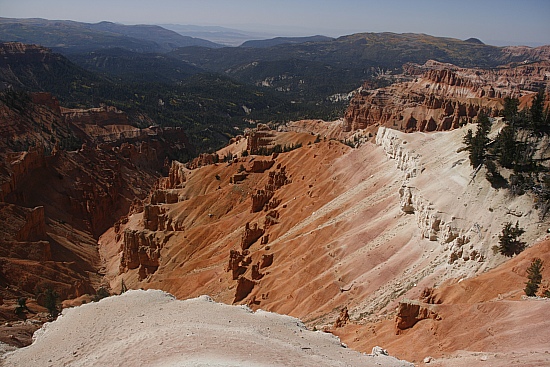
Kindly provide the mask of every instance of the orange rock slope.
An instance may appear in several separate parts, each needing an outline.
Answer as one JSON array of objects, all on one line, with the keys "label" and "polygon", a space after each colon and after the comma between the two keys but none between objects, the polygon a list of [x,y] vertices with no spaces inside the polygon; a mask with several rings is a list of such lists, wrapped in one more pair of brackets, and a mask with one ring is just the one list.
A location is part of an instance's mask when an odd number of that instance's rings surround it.
[{"label": "orange rock slope", "polygon": [[423,317],[411,329],[396,330],[398,320],[390,319],[378,323],[358,324],[349,324],[333,332],[358,350],[365,350],[379,344],[384,345],[395,355],[416,362],[421,362],[429,355],[435,359],[429,365],[446,366],[455,366],[461,358],[474,364],[487,359],[491,365],[506,366],[514,363],[526,366],[545,366],[550,362],[550,322],[547,316],[550,309],[550,299],[525,298],[523,291],[527,277],[526,271],[534,257],[541,258],[546,264],[543,274],[543,288],[547,289],[550,279],[550,238],[531,247],[513,259],[492,270],[470,279],[453,279],[432,292],[431,304],[421,303],[426,307],[431,308],[438,317]]},{"label": "orange rock slope", "polygon": [[[451,132],[406,134],[381,127],[374,142],[363,142],[356,150],[336,140],[324,139],[289,152],[267,156],[239,156],[228,162],[207,165],[191,170],[174,161],[167,178],[161,180],[142,208],[133,211],[100,238],[100,250],[112,288],[118,292],[122,285],[132,288],[160,288],[182,299],[207,294],[224,303],[244,303],[253,307],[299,317],[311,327],[329,328],[346,306],[352,323],[361,325],[394,316],[396,307],[403,298],[418,299],[423,288],[437,286],[456,277],[472,277],[504,262],[505,258],[491,252],[505,221],[517,220],[526,230],[525,238],[531,244],[545,232],[549,222],[540,223],[529,196],[512,198],[504,192],[492,189],[481,174],[472,180],[466,152],[456,153],[465,131],[460,129]],[[362,351],[371,351],[353,338],[346,342]],[[289,141],[302,135],[288,131],[281,134]],[[406,357],[417,359],[424,349]],[[391,320],[389,329],[393,336],[396,328]],[[356,326],[363,334],[368,326]],[[438,315],[423,311],[435,320]]]}]

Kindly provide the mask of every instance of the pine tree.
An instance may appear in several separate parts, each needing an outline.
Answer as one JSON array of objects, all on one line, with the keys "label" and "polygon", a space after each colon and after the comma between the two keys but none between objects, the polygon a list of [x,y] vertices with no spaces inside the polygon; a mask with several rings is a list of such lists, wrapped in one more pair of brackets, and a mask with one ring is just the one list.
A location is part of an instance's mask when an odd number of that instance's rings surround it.
[{"label": "pine tree", "polygon": [[498,163],[503,167],[507,168],[511,168],[515,165],[517,151],[516,132],[514,126],[510,124],[505,126],[501,131],[496,140],[496,144],[495,153],[498,158]]},{"label": "pine tree", "polygon": [[534,258],[530,266],[527,270],[528,277],[528,281],[524,290],[525,294],[530,297],[535,296],[540,284],[542,280],[543,261],[539,258]]},{"label": "pine tree", "polygon": [[51,288],[47,288],[44,293],[45,298],[44,303],[45,306],[49,312],[51,318],[55,318],[57,317],[59,313],[59,309],[57,304],[59,296],[56,291]]},{"label": "pine tree", "polygon": [[512,223],[507,222],[504,227],[500,236],[499,234],[499,244],[498,249],[500,253],[506,256],[511,257],[520,253],[524,250],[526,246],[525,242],[519,240],[519,238],[525,231],[524,229],[519,227],[519,223],[517,221],[515,227],[512,226]]},{"label": "pine tree", "polygon": [[519,101],[517,98],[504,97],[504,109],[503,113],[504,117],[509,123],[513,123],[518,113]]},{"label": "pine tree", "polygon": [[544,113],[544,90],[541,89],[536,95],[529,110],[529,116],[532,128],[535,133],[540,136],[549,133],[548,125],[547,127],[546,122],[546,117]]},{"label": "pine tree", "polygon": [[466,150],[470,151],[469,154],[470,163],[473,167],[477,167],[482,164],[486,156],[487,150],[487,145],[489,142],[488,136],[491,127],[491,123],[487,115],[481,112],[478,117],[478,124],[477,129],[475,135],[472,134],[471,130],[467,130],[469,131],[463,139],[463,142],[466,146]]}]

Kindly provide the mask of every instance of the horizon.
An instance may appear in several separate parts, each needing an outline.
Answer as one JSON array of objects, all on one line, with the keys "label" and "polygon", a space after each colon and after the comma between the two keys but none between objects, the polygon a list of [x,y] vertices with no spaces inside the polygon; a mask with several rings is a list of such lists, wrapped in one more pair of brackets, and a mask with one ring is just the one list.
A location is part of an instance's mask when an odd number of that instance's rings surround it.
[{"label": "horizon", "polygon": [[52,20],[70,20],[89,23],[105,21],[130,25],[137,24],[174,25],[208,27],[216,26],[263,35],[267,38],[276,37],[297,37],[319,35],[334,37],[366,32],[421,33],[433,36],[461,39],[476,38],[487,44],[498,46],[517,45],[533,46],[550,45],[550,2],[543,0],[529,0],[521,2],[507,0],[463,1],[459,3],[424,0],[413,2],[401,0],[389,0],[382,4],[374,1],[344,0],[340,2],[306,0],[296,4],[287,0],[277,1],[269,0],[258,3],[251,3],[245,0],[234,0],[230,2],[221,0],[186,1],[164,0],[110,1],[98,0],[93,3],[81,1],[53,0],[46,2],[35,0],[22,0],[15,2],[0,1],[3,18],[40,18]]}]

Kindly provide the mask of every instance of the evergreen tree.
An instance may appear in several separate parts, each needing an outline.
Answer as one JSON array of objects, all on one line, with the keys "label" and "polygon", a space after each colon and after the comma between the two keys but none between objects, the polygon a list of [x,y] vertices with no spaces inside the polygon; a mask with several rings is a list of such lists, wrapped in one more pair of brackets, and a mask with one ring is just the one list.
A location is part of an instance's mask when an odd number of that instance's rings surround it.
[{"label": "evergreen tree", "polygon": [[519,101],[517,98],[505,97],[504,100],[504,108],[503,113],[505,120],[509,122],[509,123],[513,123],[516,118],[518,114]]},{"label": "evergreen tree", "polygon": [[500,253],[506,256],[511,257],[520,253],[524,250],[526,246],[525,242],[519,240],[519,238],[525,231],[524,229],[519,227],[519,223],[517,221],[514,228],[511,223],[507,222],[504,227],[500,236],[499,234],[499,244],[498,249]]},{"label": "evergreen tree", "polygon": [[549,127],[546,123],[546,118],[544,108],[544,90],[541,89],[536,95],[529,110],[529,116],[531,128],[535,134],[541,136],[550,132]]},{"label": "evergreen tree", "polygon": [[516,161],[517,147],[516,136],[516,132],[515,128],[512,124],[508,124],[503,128],[499,134],[496,139],[495,147],[493,151],[494,154],[497,158],[497,162],[503,167],[508,168],[512,168]]},{"label": "evergreen tree", "polygon": [[528,281],[524,290],[525,294],[530,297],[535,296],[540,284],[542,280],[543,261],[539,258],[534,258],[530,266],[527,270],[528,277]]},{"label": "evergreen tree", "polygon": [[52,318],[56,318],[58,316],[59,312],[58,304],[57,303],[59,296],[56,291],[51,288],[47,288],[44,293],[45,298],[44,303],[44,305],[48,310]]},{"label": "evergreen tree", "polygon": [[463,141],[466,146],[466,150],[469,150],[469,155],[470,163],[473,167],[477,167],[484,162],[487,152],[487,145],[489,142],[488,136],[491,127],[491,123],[488,117],[485,113],[480,113],[478,117],[478,124],[477,129],[475,135],[473,135],[470,129],[463,139]]}]

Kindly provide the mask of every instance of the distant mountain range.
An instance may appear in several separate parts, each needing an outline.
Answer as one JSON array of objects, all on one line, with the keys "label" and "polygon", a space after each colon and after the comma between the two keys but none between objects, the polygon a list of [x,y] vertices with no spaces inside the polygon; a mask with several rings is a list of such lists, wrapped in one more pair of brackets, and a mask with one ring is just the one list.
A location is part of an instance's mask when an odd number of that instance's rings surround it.
[{"label": "distant mountain range", "polygon": [[94,24],[62,20],[0,18],[0,40],[6,42],[11,41],[41,45],[62,53],[77,53],[94,51],[98,49],[113,48],[122,48],[136,52],[168,52],[177,47],[196,46],[216,48],[223,46],[206,40],[182,35],[176,32],[154,25],[125,25],[108,22],[102,22]]},{"label": "distant mountain range", "polygon": [[[491,68],[510,63],[526,63],[550,58],[550,46],[531,47],[498,47],[484,44],[476,38],[465,40],[430,36],[425,34],[359,33],[334,39],[322,36],[302,37],[277,37],[265,40],[245,40],[240,47],[227,47],[196,37],[185,36],[159,26],[143,25],[130,26],[106,22],[96,24],[38,19],[16,19],[0,18],[0,41],[15,41],[27,44],[36,44],[52,49],[54,53],[38,48],[29,48],[0,60],[0,83],[38,91],[50,91],[63,102],[75,107],[90,107],[101,101],[124,110],[132,110],[148,114],[164,126],[183,126],[193,130],[189,137],[199,139],[205,132],[210,140],[202,145],[208,148],[219,147],[233,132],[233,127],[243,128],[252,120],[263,122],[307,118],[333,119],[342,116],[350,94],[366,82],[373,88],[392,84],[392,75],[399,74],[407,63],[423,64],[430,60],[466,67]],[[252,35],[220,27],[172,26],[180,32],[208,33],[245,38]]]},{"label": "distant mountain range", "polygon": [[283,44],[297,44],[311,42],[320,42],[329,41],[333,40],[333,38],[320,35],[305,37],[276,37],[271,39],[259,40],[252,40],[244,42],[240,47],[261,48],[266,48],[275,46]]},{"label": "distant mountain range", "polygon": [[176,32],[182,35],[197,38],[208,40],[215,43],[234,47],[239,46],[245,42],[251,40],[259,40],[270,39],[276,37],[276,34],[255,32],[251,32],[243,30],[216,26],[201,26],[191,25],[169,24],[158,24],[162,27]]}]

